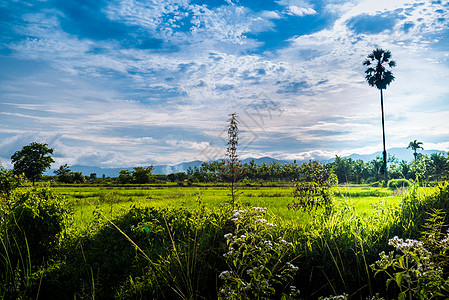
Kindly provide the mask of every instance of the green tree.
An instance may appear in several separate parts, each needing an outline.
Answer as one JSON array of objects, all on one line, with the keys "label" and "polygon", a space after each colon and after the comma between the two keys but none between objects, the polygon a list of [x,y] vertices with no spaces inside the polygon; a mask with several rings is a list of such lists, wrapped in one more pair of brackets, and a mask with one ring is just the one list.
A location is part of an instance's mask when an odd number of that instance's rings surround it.
[{"label": "green tree", "polygon": [[54,161],[52,157],[48,154],[53,154],[53,149],[47,147],[47,144],[43,144],[35,142],[25,146],[20,150],[15,152],[11,157],[12,162],[14,167],[14,174],[25,174],[26,177],[32,181],[33,185],[35,184],[35,181],[41,177],[43,172],[49,168]]},{"label": "green tree", "polygon": [[73,179],[73,182],[76,183],[84,183],[86,179],[86,177],[81,173],[83,172],[72,172],[71,175]]},{"label": "green tree", "polygon": [[337,177],[339,183],[342,183],[351,181],[351,176],[353,164],[352,163],[352,159],[350,158],[342,158],[337,155],[336,156],[334,162],[332,163],[332,167],[333,171]]},{"label": "green tree", "polygon": [[365,71],[365,78],[369,85],[375,87],[380,90],[381,104],[382,121],[383,139],[383,159],[384,167],[383,165],[385,185],[388,181],[387,164],[387,157],[385,137],[384,107],[383,102],[383,91],[395,78],[390,70],[387,70],[387,66],[391,68],[396,65],[395,61],[391,60],[391,52],[387,50],[386,51],[380,48],[378,48],[368,55],[363,64],[368,67]]},{"label": "green tree", "polygon": [[417,159],[412,162],[411,163],[410,172],[409,174],[411,179],[426,180],[428,181],[430,178],[432,166],[431,168],[431,159],[426,155],[419,155]]},{"label": "green tree", "polygon": [[407,149],[411,149],[415,152],[413,153],[414,157],[415,161],[416,161],[418,155],[417,150],[419,149],[423,149],[421,150],[425,149],[422,147],[423,143],[421,142],[419,142],[415,139],[414,141],[411,141],[407,147]]},{"label": "green tree", "polygon": [[59,166],[59,169],[55,170],[54,173],[57,177],[57,179],[59,182],[66,183],[73,183],[72,173],[69,166],[66,164]]},{"label": "green tree", "polygon": [[119,176],[117,177],[117,181],[121,184],[126,184],[131,183],[133,178],[130,171],[126,169],[124,170],[120,170],[119,172]]},{"label": "green tree", "polygon": [[134,167],[134,169],[132,173],[132,179],[133,183],[142,184],[144,184],[149,183],[154,181],[154,177],[152,174],[153,166],[149,166],[147,167]]},{"label": "green tree", "polygon": [[433,177],[434,180],[442,180],[442,176],[446,167],[448,163],[448,158],[442,153],[432,153],[430,157],[431,161],[431,170]]}]

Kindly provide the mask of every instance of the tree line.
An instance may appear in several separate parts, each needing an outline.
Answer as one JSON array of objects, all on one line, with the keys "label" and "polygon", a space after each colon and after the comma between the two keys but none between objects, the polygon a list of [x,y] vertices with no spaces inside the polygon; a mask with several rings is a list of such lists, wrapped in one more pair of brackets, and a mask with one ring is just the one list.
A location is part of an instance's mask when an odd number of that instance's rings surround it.
[{"label": "tree line", "polygon": [[[136,167],[131,170],[126,169],[120,171],[118,177],[112,178],[98,178],[95,172],[86,177],[80,172],[72,172],[67,164],[62,165],[54,172],[55,176],[50,178],[62,183],[101,183],[106,181],[121,184],[143,184],[159,182],[220,182],[227,181],[223,172],[226,168],[226,161],[204,162],[198,166],[188,168],[186,172],[179,172],[166,175],[152,174],[153,166],[143,167]],[[422,149],[422,143],[415,140],[408,145],[413,150],[415,159],[410,162],[399,160],[391,154],[387,159],[387,173],[388,179],[401,179],[427,181],[439,181],[449,179],[449,153],[434,153],[429,156],[416,152],[417,149]],[[383,181],[385,172],[383,157],[379,156],[369,162],[336,156],[332,162],[322,164],[324,168],[335,174],[339,183],[370,183]],[[239,179],[250,182],[260,181],[285,182],[300,180],[304,177],[313,161],[300,164],[295,161],[283,164],[275,161],[268,163],[257,164],[253,160],[248,163],[241,164],[242,170]],[[13,154],[11,158],[14,166],[13,170],[16,175],[23,175],[33,183],[42,178],[42,173],[49,168],[54,159],[50,155],[54,152],[47,144],[31,143]]]},{"label": "tree line", "polygon": [[[429,156],[418,153],[415,160],[408,162],[404,160],[399,161],[394,155],[389,155],[387,159],[388,164],[387,175],[389,179],[398,179],[436,181],[447,180],[449,177],[449,155],[442,153],[434,153]],[[384,180],[384,162],[382,157],[378,156],[373,160],[366,162],[362,160],[354,160],[350,158],[343,158],[337,155],[332,162],[322,164],[328,169],[332,171],[337,177],[339,183],[358,183],[356,184],[379,182]],[[300,179],[308,163],[299,164],[295,161],[291,163],[282,164],[275,161],[258,165],[253,160],[248,163],[243,164],[244,173],[243,178],[252,181],[292,181]],[[189,167],[186,173],[178,173],[167,175],[166,179],[169,181],[177,181],[180,179],[187,179],[202,182],[213,182],[220,181],[220,168],[225,163],[221,161],[216,161],[212,162],[204,162],[199,166]]]}]

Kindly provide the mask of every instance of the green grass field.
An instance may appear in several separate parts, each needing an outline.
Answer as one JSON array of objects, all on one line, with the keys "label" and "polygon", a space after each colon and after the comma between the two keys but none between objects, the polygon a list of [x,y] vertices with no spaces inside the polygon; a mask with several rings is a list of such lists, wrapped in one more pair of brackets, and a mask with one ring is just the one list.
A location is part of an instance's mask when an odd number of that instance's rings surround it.
[{"label": "green grass field", "polygon": [[[225,187],[208,185],[196,186],[153,186],[149,185],[137,186],[76,186],[68,185],[53,187],[54,191],[63,196],[71,206],[74,212],[74,222],[77,227],[82,228],[93,220],[94,212],[97,208],[107,216],[115,216],[127,210],[132,206],[171,207],[183,207],[189,209],[198,208],[201,203],[211,210],[224,205],[228,199],[229,190]],[[303,211],[295,211],[288,209],[287,205],[293,201],[293,186],[279,186],[275,187],[255,186],[245,186],[240,188],[240,197],[239,202],[243,207],[254,206],[267,207],[271,221],[290,223],[306,222],[311,217]],[[371,213],[375,204],[382,202],[391,205],[396,205],[402,197],[402,193],[385,188],[358,185],[360,186],[339,186],[334,188],[335,204],[354,211],[359,215]]]}]

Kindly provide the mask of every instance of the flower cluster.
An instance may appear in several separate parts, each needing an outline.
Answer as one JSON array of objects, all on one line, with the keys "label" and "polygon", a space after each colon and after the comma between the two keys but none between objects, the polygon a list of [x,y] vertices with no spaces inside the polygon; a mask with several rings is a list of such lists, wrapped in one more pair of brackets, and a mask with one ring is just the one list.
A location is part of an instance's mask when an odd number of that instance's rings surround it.
[{"label": "flower cluster", "polygon": [[[399,298],[404,298],[408,295],[411,298],[417,297],[421,299],[429,299],[444,292],[447,297],[449,294],[449,279],[445,279],[440,259],[448,249],[447,244],[448,237],[443,238],[430,248],[424,247],[430,245],[418,240],[408,239],[404,240],[396,236],[389,240],[389,245],[395,247],[396,251],[392,251],[387,254],[384,251],[379,254],[380,258],[375,264],[371,265],[376,274],[382,272],[391,278],[387,280],[387,287],[390,282],[395,282],[400,291]],[[427,250],[432,248],[432,251]]]},{"label": "flower cluster", "polygon": [[[259,207],[253,207],[252,209],[244,210],[234,210],[231,219],[236,225],[234,231],[223,235],[227,245],[227,251],[223,255],[225,261],[228,266],[228,270],[221,272],[219,277],[222,281],[222,284],[219,295],[219,299],[257,299],[261,298],[266,299],[272,298],[276,292],[274,286],[284,286],[284,290],[288,291],[287,284],[291,281],[298,268],[289,261],[286,256],[293,244],[288,242],[282,237],[275,237],[273,229],[276,225],[268,222],[264,217],[267,208]],[[294,299],[298,297],[299,293],[295,286],[291,286],[289,295],[290,299]]]},{"label": "flower cluster", "polygon": [[404,240],[396,236],[389,240],[389,245],[393,246],[398,250],[403,251],[407,251],[415,249],[418,249],[423,247],[423,243],[420,241],[409,239]]}]

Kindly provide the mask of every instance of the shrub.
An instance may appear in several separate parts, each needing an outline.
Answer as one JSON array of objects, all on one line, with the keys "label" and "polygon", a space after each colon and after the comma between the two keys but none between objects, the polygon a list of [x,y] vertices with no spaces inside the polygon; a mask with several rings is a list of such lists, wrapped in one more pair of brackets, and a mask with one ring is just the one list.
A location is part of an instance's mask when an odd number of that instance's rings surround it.
[{"label": "shrub", "polygon": [[388,182],[388,187],[392,189],[395,189],[409,187],[413,184],[408,180],[406,179],[393,179]]},{"label": "shrub", "polygon": [[0,201],[2,197],[6,203],[9,199],[13,190],[22,185],[25,179],[23,175],[19,176],[18,175],[14,175],[13,170],[7,170],[2,166],[0,166]]},{"label": "shrub", "polygon": [[65,227],[69,212],[64,202],[47,187],[43,188],[33,188],[32,190],[24,191],[17,190],[11,195],[10,202],[4,213],[4,231],[8,233],[9,237],[17,243],[22,254],[29,250],[33,263],[41,264],[43,260],[51,257],[59,242],[59,238]]},{"label": "shrub", "polygon": [[0,263],[2,272],[0,274],[0,296],[5,299],[27,298],[32,290],[37,288],[39,278],[38,273],[45,264],[57,256],[60,238],[65,228],[68,212],[63,202],[47,188],[34,188],[27,191],[14,190],[9,194],[8,201],[4,202],[1,211],[2,217],[0,231],[1,246],[0,251]]}]

